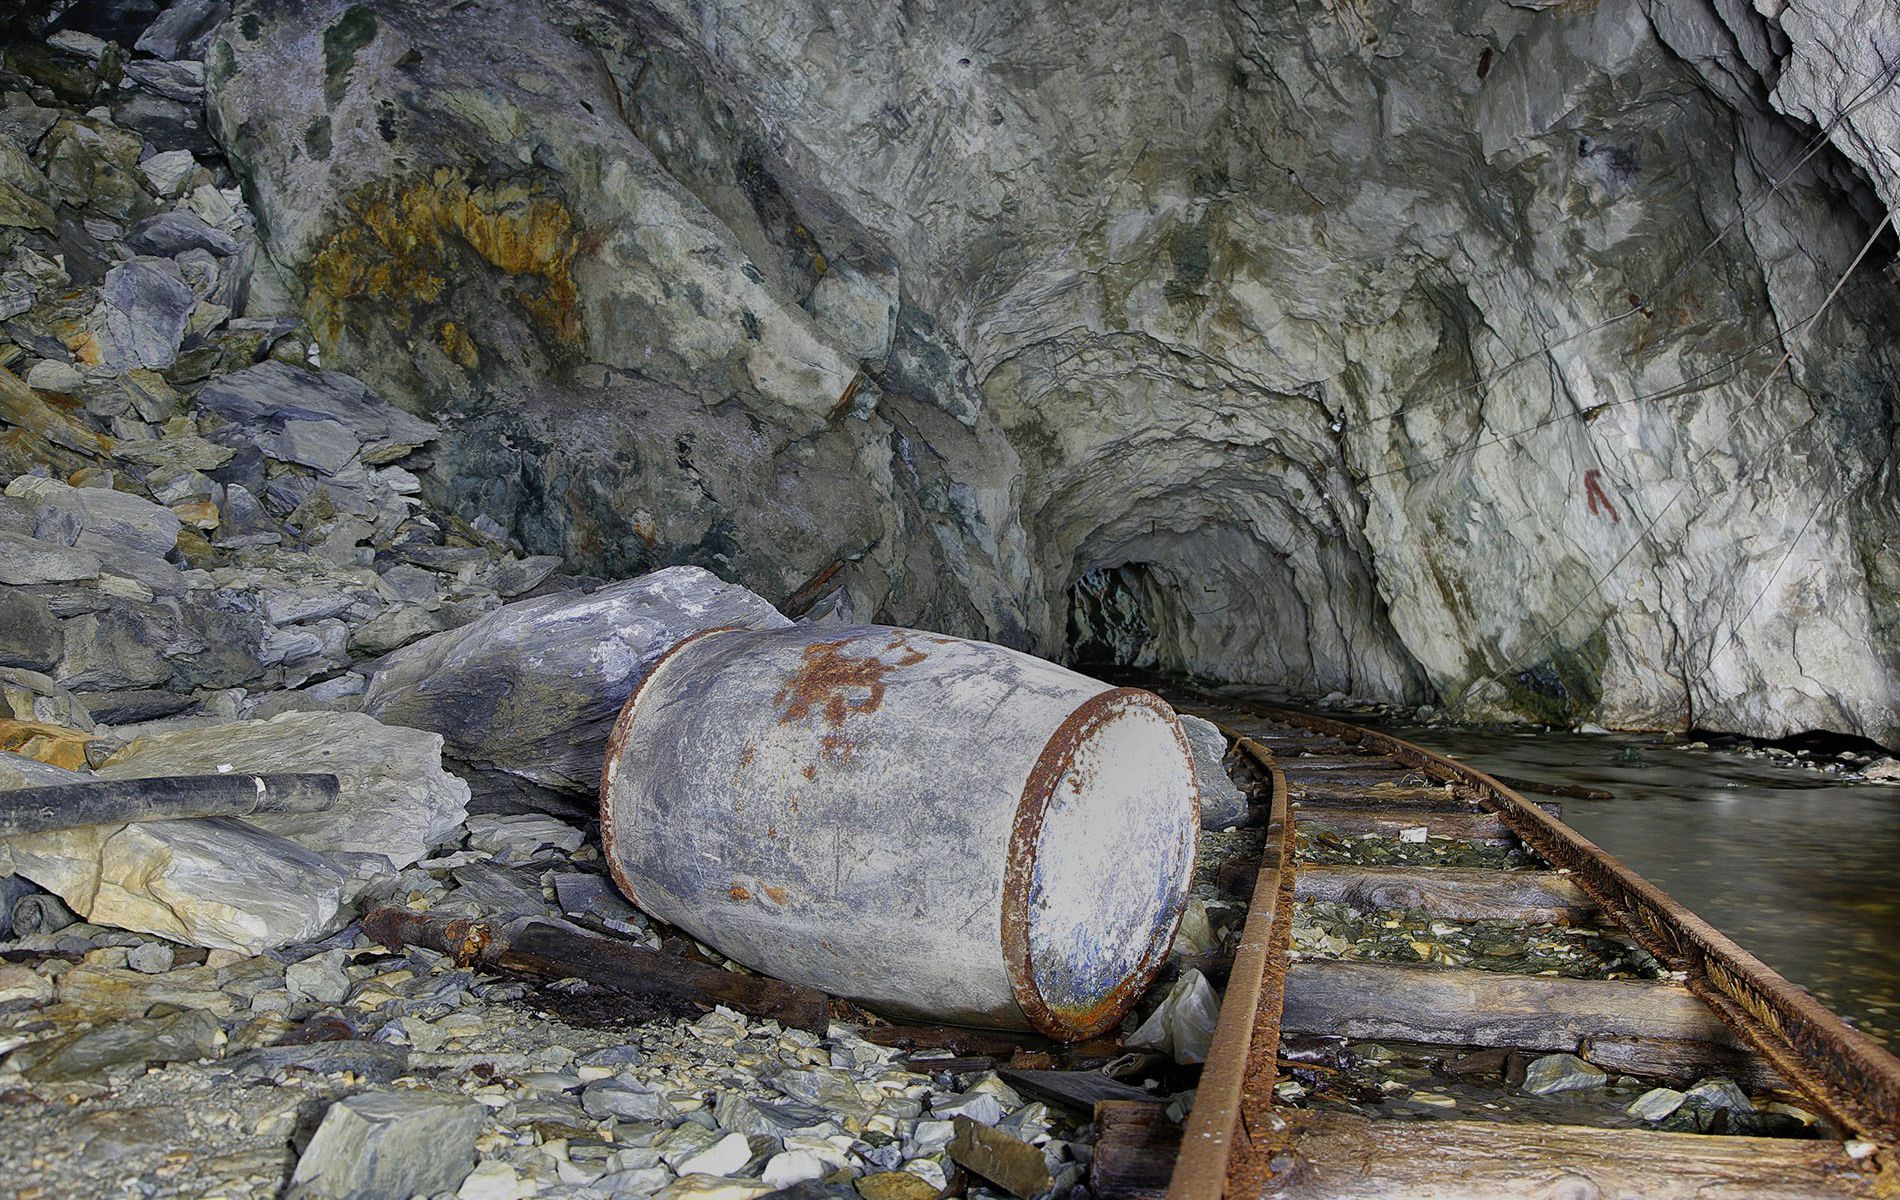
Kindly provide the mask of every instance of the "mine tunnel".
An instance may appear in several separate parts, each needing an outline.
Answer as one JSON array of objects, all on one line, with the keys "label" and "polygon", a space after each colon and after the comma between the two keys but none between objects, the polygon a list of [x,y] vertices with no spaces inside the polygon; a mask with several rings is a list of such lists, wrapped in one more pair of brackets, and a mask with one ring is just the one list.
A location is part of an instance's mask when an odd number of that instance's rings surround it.
[{"label": "mine tunnel", "polygon": [[1158,592],[1146,564],[1130,563],[1087,570],[1069,589],[1065,660],[1080,667],[1152,668],[1158,664],[1157,634],[1148,614],[1150,606],[1167,598]]},{"label": "mine tunnel", "polygon": [[1900,4],[1893,0],[1441,0],[1434,4],[995,0],[0,0],[0,1193],[23,1200],[1249,1200],[1281,1197],[1892,1196],[1900,1171],[1900,272]]}]

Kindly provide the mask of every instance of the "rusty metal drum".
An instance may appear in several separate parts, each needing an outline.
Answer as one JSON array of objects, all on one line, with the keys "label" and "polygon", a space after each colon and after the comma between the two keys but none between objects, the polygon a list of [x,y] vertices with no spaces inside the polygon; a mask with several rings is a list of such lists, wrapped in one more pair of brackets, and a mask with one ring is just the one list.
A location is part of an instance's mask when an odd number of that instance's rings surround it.
[{"label": "rusty metal drum", "polygon": [[1198,792],[1190,749],[1172,709],[1152,693],[1109,685],[993,644],[877,625],[705,631],[674,646],[628,699],[608,746],[601,792],[601,831],[614,880],[641,907],[747,966],[900,1016],[990,1027],[1033,1029],[1065,1041],[1092,1037],[1119,1022],[1164,961],[1185,905],[1199,833]]}]

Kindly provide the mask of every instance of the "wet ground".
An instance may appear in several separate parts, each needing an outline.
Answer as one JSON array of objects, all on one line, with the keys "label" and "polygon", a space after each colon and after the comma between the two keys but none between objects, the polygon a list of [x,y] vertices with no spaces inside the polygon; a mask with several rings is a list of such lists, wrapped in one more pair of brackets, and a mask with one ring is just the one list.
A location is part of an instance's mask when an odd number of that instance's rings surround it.
[{"label": "wet ground", "polygon": [[1614,800],[1560,799],[1568,823],[1866,1031],[1900,1048],[1900,787],[1842,783],[1793,759],[1765,758],[1736,749],[1702,749],[1660,736],[1556,733],[1387,723],[1381,728],[1492,772],[1609,790]]}]

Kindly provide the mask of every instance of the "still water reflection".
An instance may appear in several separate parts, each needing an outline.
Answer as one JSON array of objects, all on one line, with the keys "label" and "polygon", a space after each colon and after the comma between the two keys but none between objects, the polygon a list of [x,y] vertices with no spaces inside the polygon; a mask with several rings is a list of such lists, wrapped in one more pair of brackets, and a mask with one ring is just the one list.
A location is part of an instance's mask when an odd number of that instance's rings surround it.
[{"label": "still water reflection", "polygon": [[1570,825],[1864,1030],[1900,1048],[1900,787],[1838,783],[1823,774],[1719,749],[1693,750],[1654,737],[1483,730],[1394,724],[1383,729],[1498,773],[1602,788],[1616,795],[1607,801],[1560,800]]}]

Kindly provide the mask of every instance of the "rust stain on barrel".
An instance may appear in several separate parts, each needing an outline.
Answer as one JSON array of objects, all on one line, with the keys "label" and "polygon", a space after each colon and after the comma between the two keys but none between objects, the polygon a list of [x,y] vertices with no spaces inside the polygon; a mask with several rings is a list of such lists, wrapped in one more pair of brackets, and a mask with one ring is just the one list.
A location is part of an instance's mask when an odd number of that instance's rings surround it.
[{"label": "rust stain on barrel", "polygon": [[[852,713],[866,714],[876,712],[882,705],[885,692],[884,676],[895,670],[924,661],[927,655],[914,649],[890,663],[876,655],[856,656],[841,652],[851,639],[812,643],[803,650],[800,667],[774,697],[774,703],[786,706],[779,723],[786,725],[805,718],[817,710],[828,725],[839,728]],[[902,638],[895,638],[883,648],[888,651],[907,647]],[[864,689],[868,694],[855,700],[846,694],[851,689]]]}]

